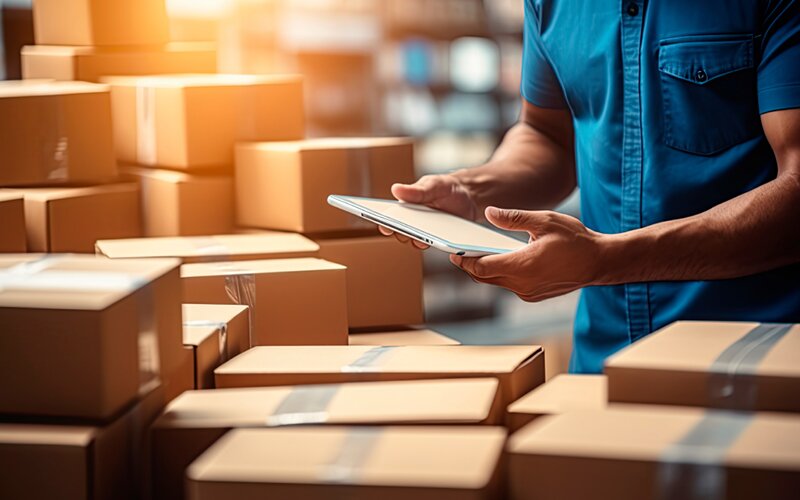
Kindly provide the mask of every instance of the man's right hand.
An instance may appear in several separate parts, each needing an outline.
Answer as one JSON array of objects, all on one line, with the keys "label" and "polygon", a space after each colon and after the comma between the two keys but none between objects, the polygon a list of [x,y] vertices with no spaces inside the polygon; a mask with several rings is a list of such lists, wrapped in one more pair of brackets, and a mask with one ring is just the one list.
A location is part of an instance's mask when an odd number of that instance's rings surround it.
[{"label": "man's right hand", "polygon": [[[400,201],[428,206],[471,220],[476,220],[480,213],[467,188],[455,175],[447,174],[422,176],[417,182],[410,184],[394,184],[391,189],[393,195]],[[386,236],[394,235],[400,242],[409,242],[409,238],[400,234],[396,234],[391,230],[383,226],[379,226],[380,233]],[[429,246],[415,240],[410,240],[414,246],[422,249]]]}]

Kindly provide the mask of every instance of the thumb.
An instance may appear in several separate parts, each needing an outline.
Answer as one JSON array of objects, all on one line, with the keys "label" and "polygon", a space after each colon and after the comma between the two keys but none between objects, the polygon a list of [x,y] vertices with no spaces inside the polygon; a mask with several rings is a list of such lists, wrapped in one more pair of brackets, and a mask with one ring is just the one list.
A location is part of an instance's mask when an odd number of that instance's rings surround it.
[{"label": "thumb", "polygon": [[413,184],[403,184],[397,183],[391,186],[391,192],[398,200],[410,203],[421,204],[427,204],[435,201],[442,196],[442,183],[433,178],[428,177],[424,177]]},{"label": "thumb", "polygon": [[501,209],[490,206],[485,211],[485,215],[488,221],[498,228],[515,231],[526,231],[533,235],[540,232],[544,225],[544,221],[539,212],[511,209]]}]

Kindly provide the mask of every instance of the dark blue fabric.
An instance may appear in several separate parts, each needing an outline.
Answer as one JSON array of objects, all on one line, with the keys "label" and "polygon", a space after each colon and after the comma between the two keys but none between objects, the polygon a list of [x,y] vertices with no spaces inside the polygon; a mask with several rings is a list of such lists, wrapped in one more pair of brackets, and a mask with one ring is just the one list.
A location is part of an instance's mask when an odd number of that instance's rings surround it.
[{"label": "dark blue fabric", "polygon": [[[581,189],[582,219],[589,228],[605,233],[617,233],[700,213],[774,179],[777,165],[760,123],[760,113],[800,107],[800,9],[795,1],[719,0],[526,0],[522,88],[523,98],[536,105],[549,108],[568,108],[573,115],[578,182]],[[775,322],[800,322],[800,266],[796,265],[738,279],[696,282],[658,282],[584,288],[576,315],[572,372],[600,372],[606,356],[674,320],[703,319]]]}]

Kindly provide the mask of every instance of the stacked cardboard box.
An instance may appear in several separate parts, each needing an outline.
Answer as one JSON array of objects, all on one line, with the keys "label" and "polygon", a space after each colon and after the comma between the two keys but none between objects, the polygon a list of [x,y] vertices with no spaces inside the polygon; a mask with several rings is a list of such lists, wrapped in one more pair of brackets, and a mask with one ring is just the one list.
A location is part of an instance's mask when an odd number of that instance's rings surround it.
[{"label": "stacked cardboard box", "polygon": [[362,333],[351,333],[349,337],[349,345],[393,346],[412,345],[460,345],[460,342],[435,331],[424,328],[406,328],[401,330],[393,329]]},{"label": "stacked cardboard box", "polygon": [[21,194],[0,191],[0,253],[19,253],[27,251],[25,222],[24,199]]},{"label": "stacked cardboard box", "polygon": [[552,415],[581,410],[598,410],[607,407],[606,377],[602,375],[584,375],[560,374],[508,406],[507,410],[506,423],[510,430],[517,430],[539,417],[546,415]]}]

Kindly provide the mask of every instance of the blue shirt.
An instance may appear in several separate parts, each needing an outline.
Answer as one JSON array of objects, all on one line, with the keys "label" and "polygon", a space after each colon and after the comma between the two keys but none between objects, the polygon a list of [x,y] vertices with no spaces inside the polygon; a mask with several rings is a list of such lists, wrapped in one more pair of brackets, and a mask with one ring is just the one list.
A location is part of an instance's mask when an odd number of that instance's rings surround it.
[{"label": "blue shirt", "polygon": [[[521,95],[532,104],[547,108],[568,108],[573,117],[578,184],[581,191],[582,220],[589,228],[604,233],[616,233],[698,214],[776,178],[776,160],[761,128],[760,113],[800,107],[800,10],[793,0],[526,0]],[[796,265],[742,278],[713,281],[639,283],[584,288],[576,316],[571,372],[600,372],[605,357],[666,324],[680,319],[745,321],[800,322],[800,266]]]}]

